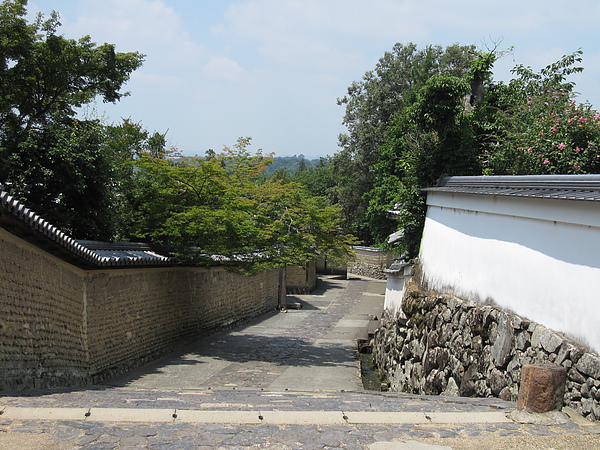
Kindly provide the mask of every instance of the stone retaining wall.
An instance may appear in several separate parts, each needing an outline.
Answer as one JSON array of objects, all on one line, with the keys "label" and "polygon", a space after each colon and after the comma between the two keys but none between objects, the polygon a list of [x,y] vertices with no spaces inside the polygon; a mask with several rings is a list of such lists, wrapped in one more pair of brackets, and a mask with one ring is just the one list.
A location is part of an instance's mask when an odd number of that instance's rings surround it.
[{"label": "stone retaining wall", "polygon": [[179,267],[97,270],[83,270],[69,264],[28,243],[0,228],[0,390],[82,385],[101,382],[167,352],[176,346],[207,334],[248,320],[276,308],[279,281],[278,270],[267,271],[248,277],[219,268]]},{"label": "stone retaining wall", "polygon": [[394,256],[392,252],[387,250],[371,247],[366,247],[358,246],[353,248],[355,256],[348,262],[347,267],[348,272],[356,275],[385,280],[386,278],[384,271],[394,260]]},{"label": "stone retaining wall", "polygon": [[497,397],[507,400],[517,401],[522,366],[531,363],[552,363],[561,365],[567,369],[567,383],[564,403],[592,421],[600,420],[600,357],[566,337],[539,324],[489,305],[484,306],[451,296],[424,292],[411,280],[406,287],[401,310],[393,317],[386,313],[373,342],[374,362],[389,384],[391,390],[421,394],[478,397]]}]

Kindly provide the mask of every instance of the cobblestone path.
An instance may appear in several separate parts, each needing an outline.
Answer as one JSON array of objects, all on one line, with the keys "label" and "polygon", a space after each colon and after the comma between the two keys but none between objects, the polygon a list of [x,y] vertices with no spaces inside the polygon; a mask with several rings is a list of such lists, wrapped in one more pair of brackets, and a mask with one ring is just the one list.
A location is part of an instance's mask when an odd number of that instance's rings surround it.
[{"label": "cobblestone path", "polygon": [[199,341],[178,352],[105,385],[76,389],[34,391],[3,395],[0,400],[0,448],[61,449],[166,448],[170,449],[217,448],[270,448],[287,449],[348,448],[352,449],[417,448],[555,448],[600,449],[600,426],[582,421],[576,416],[566,423],[551,426],[515,423],[507,416],[517,405],[496,399],[475,399],[374,392],[361,390],[354,341],[372,322],[374,311],[381,307],[385,284],[365,279],[344,280],[328,277],[321,282],[322,289],[313,295],[289,298],[302,303],[303,309],[265,316],[246,326]]}]

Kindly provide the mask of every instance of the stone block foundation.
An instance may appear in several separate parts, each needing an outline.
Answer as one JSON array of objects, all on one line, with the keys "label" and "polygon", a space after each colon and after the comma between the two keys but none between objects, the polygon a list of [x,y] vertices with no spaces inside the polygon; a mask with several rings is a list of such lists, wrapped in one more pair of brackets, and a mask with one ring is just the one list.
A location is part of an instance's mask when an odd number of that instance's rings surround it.
[{"label": "stone block foundation", "polygon": [[517,402],[524,369],[528,364],[555,364],[566,371],[566,389],[560,405],[570,406],[591,421],[600,421],[600,357],[584,346],[540,324],[490,305],[481,305],[452,296],[422,291],[411,279],[405,289],[401,308],[395,315],[385,314],[373,343],[374,361],[391,390],[419,394],[477,397],[496,397]]}]

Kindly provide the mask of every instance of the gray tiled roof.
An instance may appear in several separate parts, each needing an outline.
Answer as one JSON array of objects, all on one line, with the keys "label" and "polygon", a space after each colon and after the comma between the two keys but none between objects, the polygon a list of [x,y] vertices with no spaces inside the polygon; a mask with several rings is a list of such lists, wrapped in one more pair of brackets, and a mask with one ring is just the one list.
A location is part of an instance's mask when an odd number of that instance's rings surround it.
[{"label": "gray tiled roof", "polygon": [[557,199],[585,201],[600,201],[600,174],[590,175],[538,175],[516,176],[461,176],[445,177],[434,187],[422,189],[426,192],[440,192],[487,195]]},{"label": "gray tiled roof", "polygon": [[83,247],[89,250],[99,258],[112,265],[160,265],[173,263],[173,260],[168,256],[159,253],[151,246],[145,243],[127,242],[119,242],[115,243],[96,241],[77,240],[77,242]]},{"label": "gray tiled roof", "polygon": [[168,256],[155,252],[148,244],[134,243],[102,243],[95,241],[78,241],[69,236],[42,218],[4,191],[0,184],[0,225],[10,231],[68,261],[80,265],[99,267],[112,267],[158,265],[169,265],[174,264],[174,260]]}]

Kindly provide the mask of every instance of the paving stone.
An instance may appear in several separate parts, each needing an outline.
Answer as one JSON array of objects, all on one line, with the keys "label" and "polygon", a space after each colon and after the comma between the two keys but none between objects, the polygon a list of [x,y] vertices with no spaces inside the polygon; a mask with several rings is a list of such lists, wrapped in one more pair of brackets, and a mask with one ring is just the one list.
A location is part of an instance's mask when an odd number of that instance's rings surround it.
[{"label": "paving stone", "polygon": [[459,438],[460,436],[460,434],[454,431],[450,430],[441,430],[437,431],[438,438]]},{"label": "paving stone", "polygon": [[[267,386],[291,364],[299,365],[316,360],[323,365],[327,359],[311,356],[308,350],[316,340],[326,336],[335,324],[351,311],[368,285],[368,281],[356,279],[338,291],[335,301],[322,298],[315,302],[309,321],[299,322],[295,326],[273,330],[256,328],[259,342],[273,347],[251,350],[251,357],[241,351],[231,351],[225,355],[232,363],[214,381],[218,389],[205,386],[197,389],[139,389],[128,386],[106,386],[75,390],[44,390],[26,395],[13,395],[0,397],[0,410],[3,406],[36,407],[182,409],[204,411],[321,411],[392,412],[508,412],[516,409],[516,403],[493,399],[438,397],[399,393],[355,390],[339,391],[274,391]],[[271,425],[202,424],[190,423],[106,423],[79,421],[49,421],[41,422],[3,420],[0,424],[0,437],[9,432],[24,434],[45,434],[55,442],[73,442],[84,448],[130,448],[143,447],[160,449],[169,448],[245,448],[253,446],[286,449],[336,447],[359,449],[377,441],[392,442],[401,438],[411,440],[432,437],[440,438],[517,436],[535,438],[539,436],[577,436],[589,434],[592,427],[569,423],[558,426],[527,426],[514,423],[482,424],[399,424]],[[209,349],[215,353],[228,338],[241,345],[248,336],[237,329],[232,336],[216,335]],[[226,383],[238,386],[225,388]]]},{"label": "paving stone", "polygon": [[520,428],[521,426],[520,424],[514,423],[499,423],[501,424],[496,424],[496,428],[508,430],[516,430]]},{"label": "paving stone", "polygon": [[145,446],[147,442],[147,438],[142,436],[137,435],[139,436],[133,436],[123,437],[120,441],[120,447],[125,446],[137,446],[141,447]]},{"label": "paving stone", "polygon": [[347,450],[364,450],[364,446],[359,443],[351,443],[349,444],[345,444],[343,448]]},{"label": "paving stone", "polygon": [[413,431],[409,431],[408,434],[411,438],[431,438],[436,437],[434,433],[419,430],[415,430]]},{"label": "paving stone", "polygon": [[386,427],[385,431],[379,431],[375,433],[373,433],[373,437],[374,441],[381,441],[385,442],[387,441],[391,441],[398,437],[398,432],[397,430],[393,430]]},{"label": "paving stone", "polygon": [[85,446],[89,444],[90,444],[96,440],[97,436],[91,436],[88,435],[80,437],[76,442],[78,446]]},{"label": "paving stone", "polygon": [[112,435],[100,435],[96,441],[99,444],[112,444],[116,443],[120,441],[121,437]]},{"label": "paving stone", "polygon": [[80,437],[81,431],[76,428],[70,428],[62,426],[55,429],[50,432],[51,439],[55,441],[69,441],[74,440]]},{"label": "paving stone", "polygon": [[12,426],[10,430],[11,432],[26,433],[43,433],[45,432],[44,428],[39,427],[35,426]]},{"label": "paving stone", "polygon": [[470,437],[478,437],[483,436],[488,433],[486,433],[479,429],[466,429],[462,434],[463,436]]},{"label": "paving stone", "polygon": [[109,450],[113,449],[118,448],[118,444],[98,443],[92,443],[86,446],[86,450],[88,449],[97,450]]},{"label": "paving stone", "polygon": [[500,436],[516,436],[523,435],[523,433],[519,431],[515,430],[500,430],[497,434]]},{"label": "paving stone", "polygon": [[61,424],[66,427],[83,430],[93,429],[97,425],[93,423],[81,421],[62,421]]},{"label": "paving stone", "polygon": [[527,428],[527,430],[528,434],[538,436],[548,436],[555,435],[558,433],[553,432],[549,427],[541,426],[531,426]]}]

